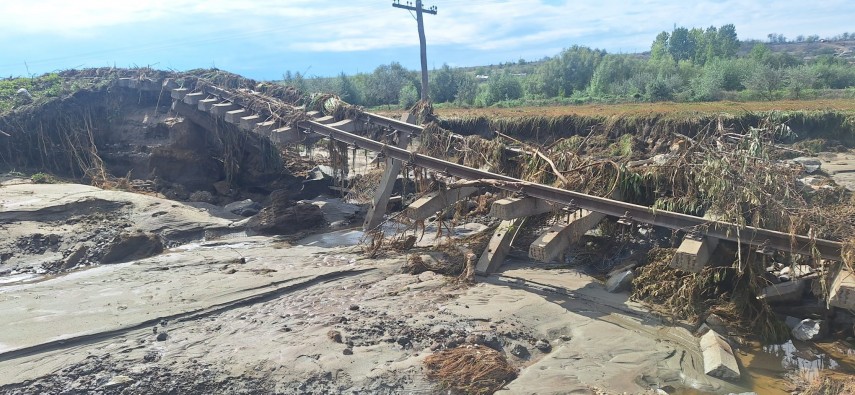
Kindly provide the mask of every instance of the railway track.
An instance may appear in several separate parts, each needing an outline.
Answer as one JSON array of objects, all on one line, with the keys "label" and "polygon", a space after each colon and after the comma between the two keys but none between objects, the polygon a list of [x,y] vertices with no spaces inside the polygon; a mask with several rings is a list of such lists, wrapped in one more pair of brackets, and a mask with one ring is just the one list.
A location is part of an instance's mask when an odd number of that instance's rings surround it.
[{"label": "railway track", "polygon": [[[119,81],[120,87],[153,91],[168,92],[174,101],[174,109],[182,115],[197,119],[204,117],[221,118],[242,130],[263,135],[280,145],[295,144],[313,135],[341,142],[357,148],[384,154],[387,158],[469,181],[471,185],[486,186],[517,193],[529,198],[549,202],[551,207],[576,213],[589,212],[620,218],[621,222],[643,224],[688,232],[703,245],[704,239],[727,240],[754,246],[763,251],[776,250],[790,253],[818,256],[824,259],[842,261],[843,244],[839,242],[815,238],[808,235],[794,235],[767,229],[745,226],[627,203],[620,201],[529,182],[511,177],[465,166],[410,151],[403,147],[383,143],[361,135],[368,125],[383,128],[408,137],[418,137],[425,129],[421,126],[366,112],[355,118],[337,121],[331,117],[314,112],[308,113],[312,118],[289,125],[277,123],[274,108],[283,108],[284,102],[269,103],[275,99],[251,92],[236,92],[214,86],[207,85],[197,90],[181,87],[171,80],[158,81],[124,78]],[[506,216],[509,221],[517,217]],[[447,201],[449,194],[443,196]]]}]

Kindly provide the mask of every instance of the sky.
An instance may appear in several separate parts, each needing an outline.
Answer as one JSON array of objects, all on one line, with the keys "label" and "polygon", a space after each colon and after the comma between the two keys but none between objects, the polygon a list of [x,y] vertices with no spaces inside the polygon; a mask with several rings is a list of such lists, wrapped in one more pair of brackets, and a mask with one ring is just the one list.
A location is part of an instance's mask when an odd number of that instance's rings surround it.
[{"label": "sky", "polygon": [[[286,70],[310,76],[330,76],[342,73],[370,72],[379,65],[397,61],[411,69],[419,68],[419,44],[415,17],[403,9],[393,8],[391,0],[120,0],[0,0],[0,77],[33,75],[73,68],[114,66],[121,67],[149,66],[160,69],[183,70],[214,67],[261,80],[281,79]],[[429,67],[490,65],[509,61],[542,59],[577,44],[615,53],[646,52],[658,32],[672,30],[674,26],[701,27],[735,24],[740,39],[765,39],[769,33],[780,33],[791,39],[798,35],[827,37],[855,31],[855,9],[850,0],[826,0],[808,3],[802,0],[602,0],[585,2],[564,0],[425,0],[424,7],[437,6],[439,15],[425,15]]]}]

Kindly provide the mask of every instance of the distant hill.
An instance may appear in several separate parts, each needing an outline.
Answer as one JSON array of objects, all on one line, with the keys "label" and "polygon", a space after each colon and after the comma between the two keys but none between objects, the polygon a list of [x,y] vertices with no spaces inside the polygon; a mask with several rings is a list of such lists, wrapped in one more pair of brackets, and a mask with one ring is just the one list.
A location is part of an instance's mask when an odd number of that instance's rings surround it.
[{"label": "distant hill", "polygon": [[[845,59],[851,62],[855,62],[855,40],[837,41],[831,41],[821,40],[814,42],[797,42],[775,43],[762,42],[772,51],[778,53],[788,53],[799,59],[810,60],[822,55],[829,55]],[[755,44],[762,43],[758,41],[743,41],[741,47],[740,52],[740,56],[747,54],[752,49]]]}]

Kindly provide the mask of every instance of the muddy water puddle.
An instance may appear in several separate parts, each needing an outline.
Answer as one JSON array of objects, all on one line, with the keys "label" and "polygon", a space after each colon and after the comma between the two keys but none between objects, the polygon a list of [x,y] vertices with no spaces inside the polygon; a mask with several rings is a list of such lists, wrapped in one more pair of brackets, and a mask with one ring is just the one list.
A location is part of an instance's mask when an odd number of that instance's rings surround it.
[{"label": "muddy water puddle", "polygon": [[748,386],[758,394],[789,394],[792,389],[785,376],[798,371],[810,378],[823,370],[827,370],[844,374],[855,374],[855,352],[847,342],[841,340],[836,342],[812,344],[796,341],[790,341],[784,344],[764,346],[758,345],[746,352],[740,352],[740,360],[745,369],[745,373]]}]

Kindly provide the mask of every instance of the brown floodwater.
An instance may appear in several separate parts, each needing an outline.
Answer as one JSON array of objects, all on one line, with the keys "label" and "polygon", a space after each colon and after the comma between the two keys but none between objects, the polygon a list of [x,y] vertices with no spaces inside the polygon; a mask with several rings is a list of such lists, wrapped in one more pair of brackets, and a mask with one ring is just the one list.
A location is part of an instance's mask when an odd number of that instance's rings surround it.
[{"label": "brown floodwater", "polygon": [[844,374],[855,374],[855,351],[848,342],[841,340],[831,342],[819,343],[808,343],[797,341],[790,341],[783,344],[762,346],[758,344],[740,353],[739,357],[744,369],[746,383],[755,393],[774,395],[780,394],[789,395],[792,389],[786,375],[800,370],[805,375],[809,377],[816,375],[820,371],[829,371]]}]

